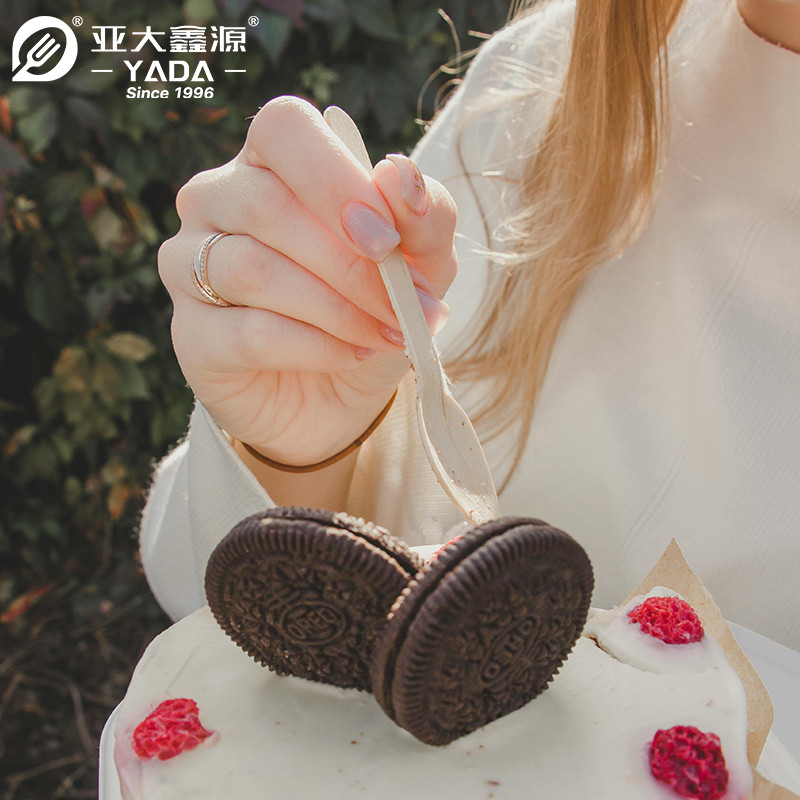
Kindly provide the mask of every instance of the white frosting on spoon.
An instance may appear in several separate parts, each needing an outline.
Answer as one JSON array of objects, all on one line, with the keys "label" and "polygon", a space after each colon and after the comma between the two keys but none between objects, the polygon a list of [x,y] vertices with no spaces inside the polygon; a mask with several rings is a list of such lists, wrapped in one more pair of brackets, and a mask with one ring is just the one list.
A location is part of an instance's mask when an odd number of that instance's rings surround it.
[{"label": "white frosting on spoon", "polygon": [[[688,724],[719,735],[731,778],[725,800],[745,800],[753,782],[746,758],[746,702],[743,688],[715,642],[706,637],[708,647],[674,645],[670,657],[661,663],[651,640],[633,625],[617,626],[618,612],[601,612],[586,629],[602,640],[604,651],[588,636],[582,637],[548,690],[525,707],[445,747],[425,746],[386,717],[371,695],[273,674],[246,657],[221,631],[206,607],[171,627],[151,644],[137,667],[117,721],[115,758],[126,800],[314,800],[363,797],[372,800],[424,800],[451,796],[460,800],[551,798],[605,800],[676,800],[677,794],[651,777],[646,751],[657,729]],[[215,740],[167,761],[139,761],[129,744],[132,730],[161,700],[187,696],[197,701],[202,724],[220,734]],[[679,664],[682,653],[692,660],[691,671]]]}]

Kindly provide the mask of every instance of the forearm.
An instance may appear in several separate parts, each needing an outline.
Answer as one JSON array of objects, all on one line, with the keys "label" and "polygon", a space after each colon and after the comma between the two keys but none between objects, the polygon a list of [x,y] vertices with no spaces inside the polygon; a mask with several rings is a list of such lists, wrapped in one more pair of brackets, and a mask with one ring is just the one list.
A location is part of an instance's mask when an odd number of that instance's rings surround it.
[{"label": "forearm", "polygon": [[770,42],[800,54],[800,0],[737,0],[740,13],[748,26],[753,32]]}]

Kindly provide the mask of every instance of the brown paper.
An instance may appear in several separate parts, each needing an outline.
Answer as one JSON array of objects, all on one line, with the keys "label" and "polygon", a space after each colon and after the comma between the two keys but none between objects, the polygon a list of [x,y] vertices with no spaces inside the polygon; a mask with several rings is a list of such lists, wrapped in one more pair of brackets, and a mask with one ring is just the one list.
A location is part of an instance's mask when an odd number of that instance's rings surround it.
[{"label": "brown paper", "polygon": [[796,800],[799,796],[784,787],[771,783],[759,773],[756,771],[754,790],[751,800]]},{"label": "brown paper", "polygon": [[755,770],[773,721],[774,715],[772,703],[768,693],[760,678],[731,633],[719,609],[698,577],[692,572],[674,538],[660,559],[629,597],[626,603],[634,596],[647,594],[654,586],[663,586],[681,594],[693,607],[703,623],[704,628],[723,648],[730,663],[734,667],[742,682],[747,696],[748,710],[748,759],[755,775],[753,800],[800,800],[800,797],[787,789],[771,783]]}]

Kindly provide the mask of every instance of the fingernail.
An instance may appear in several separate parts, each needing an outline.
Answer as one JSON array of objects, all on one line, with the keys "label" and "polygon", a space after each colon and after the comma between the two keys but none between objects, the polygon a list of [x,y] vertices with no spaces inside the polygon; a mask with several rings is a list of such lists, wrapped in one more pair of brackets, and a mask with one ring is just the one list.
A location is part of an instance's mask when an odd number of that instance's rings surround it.
[{"label": "fingernail", "polygon": [[407,265],[412,278],[412,280],[416,287],[419,287],[432,294],[432,286],[426,277],[411,265]]},{"label": "fingernail", "polygon": [[345,207],[342,214],[342,224],[347,233],[360,250],[371,259],[377,262],[383,261],[400,242],[400,237],[396,230],[378,213],[362,203],[352,202]]},{"label": "fingernail", "polygon": [[448,305],[431,294],[418,287],[415,287],[425,317],[432,334],[437,334],[444,326],[449,316],[450,310]]},{"label": "fingernail", "polygon": [[401,179],[401,196],[414,213],[420,216],[426,214],[428,203],[428,197],[423,176],[414,163],[408,157],[398,154],[390,154],[385,157],[394,164],[398,171]]},{"label": "fingernail", "polygon": [[385,325],[381,327],[381,333],[386,340],[394,344],[400,345],[404,345],[404,337],[401,331]]},{"label": "fingernail", "polygon": [[363,360],[368,358],[376,354],[376,350],[364,347],[359,346],[355,346],[354,351],[355,357],[359,360]]}]

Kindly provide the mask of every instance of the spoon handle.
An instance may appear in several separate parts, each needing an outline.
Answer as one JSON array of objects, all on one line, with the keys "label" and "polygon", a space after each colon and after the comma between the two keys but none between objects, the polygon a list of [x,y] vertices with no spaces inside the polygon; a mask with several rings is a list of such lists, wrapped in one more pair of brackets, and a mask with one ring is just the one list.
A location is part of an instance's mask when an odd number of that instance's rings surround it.
[{"label": "spoon handle", "polygon": [[[491,473],[479,440],[468,416],[447,390],[440,359],[421,307],[405,258],[398,246],[378,267],[404,336],[406,348],[414,370],[417,399],[416,412],[422,443],[433,471],[443,489],[466,518],[474,525],[500,517],[499,504]],[[342,109],[332,106],[326,110],[324,116],[331,128],[351,153],[368,172],[373,167],[357,126]]]},{"label": "spoon handle", "polygon": [[[444,392],[444,380],[439,356],[425,318],[406,261],[397,247],[384,261],[378,263],[378,268],[401,328],[410,360],[415,368],[420,393],[430,392],[432,397]],[[368,172],[372,169],[371,161],[358,128],[346,112],[334,105],[324,111],[326,121],[352,154]]]}]

